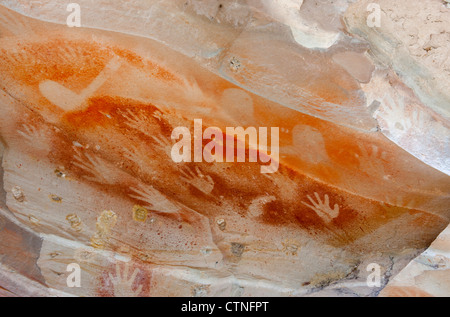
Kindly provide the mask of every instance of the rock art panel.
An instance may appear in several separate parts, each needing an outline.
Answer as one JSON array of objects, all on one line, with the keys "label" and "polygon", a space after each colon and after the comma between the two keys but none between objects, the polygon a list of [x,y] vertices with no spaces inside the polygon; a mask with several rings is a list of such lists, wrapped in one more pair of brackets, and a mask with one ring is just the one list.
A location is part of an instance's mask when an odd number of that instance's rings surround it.
[{"label": "rock art panel", "polygon": [[[405,68],[405,59],[438,73],[430,61],[417,57],[413,46],[389,60],[378,37],[395,34],[389,23],[377,33],[361,23],[363,12],[367,17],[366,1],[341,1],[326,8],[322,4],[315,9],[311,1],[241,1],[224,5],[216,1],[108,2],[102,5],[80,0],[83,9],[82,28],[66,26],[66,2],[49,0],[31,4],[23,1],[0,1],[0,139],[1,143],[0,244],[0,296],[173,296],[368,296],[410,291],[393,277],[432,243],[448,224],[450,215],[449,135],[444,91],[430,82],[420,84],[412,68]],[[442,295],[448,290],[430,291],[446,271],[441,270],[420,275],[413,286],[423,294]],[[367,266],[375,262],[381,267],[382,283],[374,288],[367,284]],[[80,268],[80,287],[68,287],[68,279],[76,279],[76,268]],[[318,16],[319,9],[327,16],[339,18],[332,23]],[[393,5],[382,2],[387,14]],[[429,1],[422,5],[439,10]],[[429,104],[440,99],[439,107]],[[398,10],[406,10],[400,0]]]}]

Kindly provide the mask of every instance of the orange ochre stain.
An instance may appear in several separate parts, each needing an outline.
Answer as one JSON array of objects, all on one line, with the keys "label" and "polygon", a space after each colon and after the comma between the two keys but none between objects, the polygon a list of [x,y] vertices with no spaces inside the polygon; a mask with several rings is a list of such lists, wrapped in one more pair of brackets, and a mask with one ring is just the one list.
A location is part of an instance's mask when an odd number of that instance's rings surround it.
[{"label": "orange ochre stain", "polygon": [[51,80],[61,84],[67,85],[76,92],[80,92],[89,83],[97,77],[111,59],[118,56],[131,65],[143,70],[150,76],[163,81],[176,82],[180,84],[184,83],[180,77],[154,62],[147,60],[128,50],[112,46],[102,45],[98,43],[78,40],[53,39],[42,42],[20,43],[13,49],[0,49],[0,69],[2,73],[7,74],[20,83],[35,87],[45,80]]},{"label": "orange ochre stain", "polygon": [[[151,157],[162,167],[152,179],[139,171],[143,168],[130,161],[119,151],[128,143],[145,146],[154,145],[150,137],[127,126],[123,113],[128,110],[143,112],[144,117],[150,118],[159,108],[152,104],[145,104],[129,99],[110,96],[97,96],[88,100],[83,109],[65,113],[60,122],[63,132],[58,135],[51,158],[59,166],[67,166],[77,178],[86,176],[86,172],[74,166],[73,161],[77,152],[73,145],[74,140],[83,144],[100,142],[104,150],[95,154],[126,172],[117,184],[111,185],[92,182],[92,185],[130,200],[130,187],[142,182],[152,183],[161,192],[203,215],[214,217],[218,215],[219,200],[203,195],[192,195],[192,187],[179,186],[179,165],[174,164],[163,153]],[[277,197],[274,201],[266,204],[260,220],[267,224],[276,226],[296,225],[314,234],[329,235],[330,228],[339,228],[343,233],[337,241],[343,244],[348,243],[380,227],[392,218],[378,216],[383,209],[381,202],[374,203],[374,211],[369,222],[345,203],[345,197],[349,194],[308,178],[300,167],[294,171],[282,159],[278,174],[289,174],[298,187],[298,195],[294,201],[283,201],[274,184],[270,184],[260,172],[259,163],[230,163],[226,169],[219,168],[216,164],[192,163],[191,167],[199,167],[214,180],[213,196],[221,196],[235,207],[236,212],[246,218],[249,204],[263,193]],[[147,61],[131,51],[90,42],[56,39],[43,42],[18,44],[15,50],[0,49],[0,69],[2,73],[25,85],[34,86],[45,80],[52,80],[78,92],[98,76],[113,56],[119,56],[130,64],[163,81],[184,82],[180,77],[153,62]],[[312,117],[287,110],[283,112],[288,117],[293,114],[285,123],[291,130],[297,124],[306,124],[323,132],[327,152],[331,160],[342,166],[352,167],[359,164],[353,154],[359,152],[351,138],[339,133],[339,137],[332,137],[339,128]],[[328,194],[331,205],[338,204],[340,208],[340,215],[327,224],[310,208],[302,204],[316,192],[322,197]],[[323,82],[313,82],[310,89],[324,100],[338,104],[350,98],[335,85],[331,87]],[[158,120],[153,118],[148,120],[148,128],[158,136],[169,138],[173,127],[164,119]],[[326,165],[318,165],[315,171],[324,181],[334,183],[339,175]],[[256,117],[263,117],[267,126],[276,122],[276,105],[268,111],[255,111]],[[234,86],[220,79],[206,89],[215,92]],[[109,133],[102,135],[94,134],[96,139],[89,138],[89,133],[100,128]],[[92,148],[77,149],[85,153],[94,153]],[[397,207],[396,213],[405,214],[406,209]],[[186,126],[195,118],[185,118]],[[187,219],[194,219],[188,215],[181,215]],[[173,187],[172,180],[178,184]]]},{"label": "orange ochre stain", "polygon": [[[335,190],[286,167],[281,163],[279,171],[282,175],[288,175],[298,186],[298,197],[293,201],[284,201],[277,192],[276,186],[267,182],[264,176],[260,174],[258,163],[252,164],[248,163],[226,163],[229,167],[222,176],[217,174],[215,164],[226,164],[224,163],[188,163],[193,168],[200,167],[204,174],[209,175],[214,179],[214,185],[213,196],[223,196],[222,200],[227,200],[236,205],[236,212],[247,218],[247,210],[251,201],[261,196],[262,192],[275,196],[276,200],[266,204],[260,220],[268,225],[283,226],[295,225],[314,235],[320,235],[329,239],[331,244],[345,245],[373,231],[394,218],[392,212],[390,217],[382,217],[380,212],[384,210],[380,202],[373,203],[374,209],[379,211],[374,214],[370,215],[370,222],[360,216],[359,212],[348,207],[345,202],[346,193]],[[114,142],[114,135],[118,136],[124,133],[131,133],[124,123],[123,111],[130,109],[142,111],[149,117],[159,108],[151,104],[142,104],[128,99],[108,97],[97,97],[91,99],[88,107],[84,110],[66,114],[63,121],[69,126],[68,130],[76,131],[81,137],[85,131],[98,126],[108,127],[113,134],[103,142]],[[184,189],[171,186],[167,187],[168,178],[177,179],[179,166],[168,160],[164,153],[151,158],[160,162],[161,166],[166,165],[170,172],[157,175],[157,183],[152,184],[169,198],[179,202],[201,214],[211,217],[217,217],[217,201],[201,194],[190,187],[187,193]],[[302,203],[308,202],[307,195],[313,196],[314,191],[318,193],[320,197],[329,196],[330,206],[340,205],[340,214],[328,224],[311,209]],[[135,169],[126,170],[130,177],[120,182],[116,185],[92,184],[103,190],[122,196],[126,199],[130,199],[130,187],[134,182],[142,180],[142,175]],[[155,131],[163,131],[163,135],[170,138],[170,126],[164,119],[158,120],[148,120],[150,125],[155,125]],[[62,166],[70,166],[76,151],[60,151],[57,160]],[[193,214],[181,212],[181,215],[166,214],[167,217],[188,222],[197,221]],[[402,208],[395,208],[395,219],[409,210]],[[325,179],[335,177],[331,170],[324,175]],[[79,170],[74,175],[84,175],[85,171]],[[340,234],[331,234],[330,230],[335,230]],[[150,142],[142,136],[141,142]],[[70,145],[70,139],[66,139],[67,145]],[[246,157],[248,157],[248,147],[246,147]],[[351,143],[342,143],[350,147]],[[190,121],[186,119],[186,127]],[[209,141],[204,140],[203,146]],[[92,149],[84,150],[88,153]],[[142,202],[132,201],[137,204]]]}]

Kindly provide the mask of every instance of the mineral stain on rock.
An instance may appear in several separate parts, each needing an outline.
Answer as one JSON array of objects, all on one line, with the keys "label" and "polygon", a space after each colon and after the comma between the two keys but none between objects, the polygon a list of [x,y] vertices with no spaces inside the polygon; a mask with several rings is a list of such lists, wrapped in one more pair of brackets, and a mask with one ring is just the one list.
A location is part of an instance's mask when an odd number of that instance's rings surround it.
[{"label": "mineral stain on rock", "polygon": [[[32,274],[24,275],[54,289],[72,292],[50,272],[62,272],[84,249],[88,250],[86,295],[117,295],[123,285],[131,295],[217,296],[217,284],[238,281],[226,288],[231,293],[243,293],[235,288],[241,278],[246,281],[245,294],[281,295],[276,285],[284,285],[291,295],[330,291],[341,282],[345,284],[356,263],[407,258],[429,245],[449,221],[450,181],[437,148],[437,164],[429,166],[418,158],[414,135],[419,135],[427,125],[446,139],[446,120],[421,102],[393,70],[379,65],[365,41],[350,32],[326,49],[307,48],[305,41],[298,41],[298,32],[309,35],[311,25],[304,15],[310,4],[299,5],[300,15],[266,3],[240,2],[235,7],[208,0],[210,8],[155,3],[152,10],[161,11],[156,24],[149,25],[153,38],[163,37],[163,41],[150,40],[118,18],[119,32],[109,32],[111,26],[71,29],[49,21],[62,22],[38,4],[29,13],[37,19],[22,16],[0,4],[0,18],[16,23],[0,23],[0,137],[6,148],[2,161],[6,208],[0,217],[1,252],[0,263],[16,268],[22,255]],[[202,136],[208,126],[224,132],[227,127],[279,127],[279,170],[274,174],[260,174],[261,162],[174,162],[171,154],[174,128],[187,127],[193,135],[195,118],[203,120]],[[246,155],[255,150],[250,137],[222,134],[223,139],[244,143]],[[171,15],[171,35],[156,26],[165,24],[164,11]],[[193,140],[192,145],[203,151],[211,140]],[[346,9],[330,4],[331,15],[342,16]],[[145,269],[152,273],[143,286],[137,278]],[[109,12],[113,15],[128,4],[116,3]],[[199,48],[195,54],[187,52],[184,42]],[[382,92],[393,96],[391,104],[378,95]],[[180,25],[196,36],[181,36]],[[229,143],[215,141],[224,154]],[[19,251],[11,251],[8,241],[15,241]],[[241,28],[250,15],[252,23],[246,29]],[[38,242],[27,229],[42,235]],[[22,12],[22,3],[8,5]],[[319,27],[337,28],[321,21]],[[17,224],[10,224],[7,217],[15,217]],[[145,11],[147,3],[135,4]],[[97,10],[96,4],[86,4],[92,10]],[[43,241],[46,253],[39,254]],[[38,263],[45,277],[38,274]],[[263,275],[266,286],[258,282]],[[87,17],[86,26],[93,22]]]},{"label": "mineral stain on rock", "polygon": [[245,246],[242,244],[236,242],[232,242],[234,243],[231,243],[231,251],[233,255],[239,258],[242,256],[245,250]]},{"label": "mineral stain on rock", "polygon": [[96,228],[96,232],[91,239],[91,245],[96,248],[104,248],[108,242],[109,238],[111,234],[111,230],[113,229],[117,222],[117,215],[113,211],[109,210],[104,210],[97,219]]}]

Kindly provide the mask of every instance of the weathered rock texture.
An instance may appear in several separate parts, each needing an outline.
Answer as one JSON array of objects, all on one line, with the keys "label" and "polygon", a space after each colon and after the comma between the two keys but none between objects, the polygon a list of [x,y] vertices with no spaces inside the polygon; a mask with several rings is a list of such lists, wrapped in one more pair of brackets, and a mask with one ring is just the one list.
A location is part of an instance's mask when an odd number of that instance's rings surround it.
[{"label": "weathered rock texture", "polygon": [[[449,223],[450,188],[448,60],[449,42],[447,29],[450,10],[440,0],[379,2],[382,12],[380,28],[367,27],[368,1],[219,1],[80,1],[82,28],[69,28],[66,24],[68,1],[1,1],[0,11],[0,132],[2,143],[2,185],[0,217],[0,296],[91,296],[376,296],[392,277],[428,246]],[[260,173],[261,163],[176,163],[171,159],[172,131],[179,126],[193,129],[194,119],[202,119],[203,127],[280,127],[279,171],[271,174]],[[367,286],[367,265],[376,262],[382,269],[382,284],[378,287]],[[81,288],[69,288],[67,266],[74,263],[82,267]],[[427,291],[436,275],[420,279],[426,293],[439,296],[442,292]],[[243,140],[248,152],[254,151],[256,144]],[[395,288],[412,285],[395,281]]]},{"label": "weathered rock texture", "polygon": [[381,296],[412,297],[429,297],[433,296],[442,297],[448,297],[450,293],[450,227],[447,227],[438,237],[425,252],[416,258],[405,268],[384,288],[380,294]]}]

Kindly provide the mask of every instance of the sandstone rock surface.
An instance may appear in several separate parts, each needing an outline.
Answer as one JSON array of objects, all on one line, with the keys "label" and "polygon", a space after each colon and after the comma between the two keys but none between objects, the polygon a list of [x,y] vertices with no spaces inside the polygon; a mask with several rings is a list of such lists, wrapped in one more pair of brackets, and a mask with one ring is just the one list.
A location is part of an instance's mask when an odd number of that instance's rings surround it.
[{"label": "sandstone rock surface", "polygon": [[[445,269],[427,272],[420,255],[449,224],[450,211],[449,30],[450,9],[439,0],[378,2],[381,10],[381,26],[368,27],[369,1],[243,1],[192,0],[188,1],[77,1],[81,9],[81,27],[67,27],[68,1],[42,1],[0,0],[0,153],[2,158],[0,204],[0,296],[377,296],[387,284],[381,295],[410,294],[411,289],[423,295],[450,295]],[[183,126],[195,134],[195,120],[202,120],[201,134],[212,126],[221,138],[200,140],[200,152],[212,144],[224,153],[231,148],[234,162],[174,162],[172,131]],[[228,127],[278,128],[279,146],[258,147],[259,141],[226,133]],[[381,284],[373,288],[367,284],[368,266],[375,263],[381,267]],[[72,288],[66,283],[72,263],[81,267],[81,287]],[[234,144],[243,145],[246,154],[258,153],[258,162],[238,162]],[[260,173],[267,162],[260,159],[269,158],[278,166],[274,173]],[[425,254],[433,253],[442,235]]]}]

